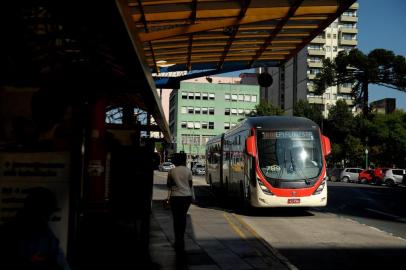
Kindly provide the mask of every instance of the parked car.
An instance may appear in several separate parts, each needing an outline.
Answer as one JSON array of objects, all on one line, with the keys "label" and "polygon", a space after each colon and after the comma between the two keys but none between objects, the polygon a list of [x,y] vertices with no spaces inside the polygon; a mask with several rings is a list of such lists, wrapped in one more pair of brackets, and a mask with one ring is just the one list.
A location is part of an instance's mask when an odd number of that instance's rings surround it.
[{"label": "parked car", "polygon": [[168,171],[173,168],[175,168],[175,165],[173,163],[169,162],[163,162],[163,163],[159,165],[159,171],[167,172]]},{"label": "parked car", "polygon": [[374,178],[374,171],[371,169],[367,169],[369,170],[364,170],[359,173],[358,179],[358,183],[366,184],[368,183],[372,183]]},{"label": "parked car", "polygon": [[205,165],[203,164],[195,164],[192,169],[192,174],[197,175],[205,175]]},{"label": "parked car", "polygon": [[359,174],[363,169],[359,168],[345,168],[341,171],[340,176],[340,180],[343,182],[357,182]]},{"label": "parked car", "polygon": [[400,184],[402,184],[406,176],[406,170],[404,169],[388,169],[387,171],[386,169],[385,175],[383,179],[383,183],[384,183],[388,186],[394,186]]}]

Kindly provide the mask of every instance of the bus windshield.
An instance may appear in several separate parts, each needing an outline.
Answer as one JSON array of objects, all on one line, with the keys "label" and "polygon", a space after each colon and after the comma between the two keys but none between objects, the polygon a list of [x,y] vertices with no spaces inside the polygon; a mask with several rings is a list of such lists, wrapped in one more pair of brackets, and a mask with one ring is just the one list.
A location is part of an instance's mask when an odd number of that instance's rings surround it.
[{"label": "bus windshield", "polygon": [[257,136],[258,159],[260,168],[264,176],[269,179],[291,180],[294,181],[303,180],[310,185],[310,179],[317,177],[321,173],[322,165],[322,156],[319,135],[316,131],[258,131]]}]

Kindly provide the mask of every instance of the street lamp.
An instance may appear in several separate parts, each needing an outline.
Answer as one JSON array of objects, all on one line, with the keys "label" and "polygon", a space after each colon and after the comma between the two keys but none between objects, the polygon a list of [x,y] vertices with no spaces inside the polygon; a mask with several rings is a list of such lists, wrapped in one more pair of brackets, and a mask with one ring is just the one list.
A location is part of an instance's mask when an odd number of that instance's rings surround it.
[{"label": "street lamp", "polygon": [[368,150],[366,147],[365,152],[365,168],[368,169]]}]

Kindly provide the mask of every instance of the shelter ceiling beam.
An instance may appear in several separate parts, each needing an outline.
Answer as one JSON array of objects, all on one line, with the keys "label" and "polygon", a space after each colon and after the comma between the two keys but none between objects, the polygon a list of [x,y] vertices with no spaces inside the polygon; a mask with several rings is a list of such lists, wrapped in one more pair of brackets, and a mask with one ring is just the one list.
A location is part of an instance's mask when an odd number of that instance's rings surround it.
[{"label": "shelter ceiling beam", "polygon": [[251,66],[264,52],[279,33],[291,17],[293,17],[298,10],[299,8],[302,4],[304,0],[295,0],[289,10],[285,17],[281,20],[279,22],[276,27],[271,33],[260,48],[252,59],[249,65]]},{"label": "shelter ceiling beam", "polygon": [[[188,49],[188,57],[187,70],[190,71],[191,69],[191,60],[192,48],[193,38],[193,34],[189,34]],[[192,11],[191,20],[193,26],[196,22],[197,10],[197,0],[192,0]]]},{"label": "shelter ceiling beam", "polygon": [[[224,51],[217,66],[217,70],[221,70],[223,66],[226,57],[239,30],[240,24],[238,24],[232,28],[231,29],[232,32],[228,39],[227,43],[224,49]],[[239,13],[238,20],[240,20],[244,18],[249,6],[250,6],[251,0],[240,0],[241,6],[240,15]]]},{"label": "shelter ceiling beam", "polygon": [[[149,33],[148,25],[145,18],[145,15],[142,4],[141,5],[141,0],[136,0],[138,1],[139,9],[141,13],[141,20],[143,23],[145,31],[145,33]],[[159,72],[159,71],[155,57],[154,53],[154,49],[152,45],[151,41],[149,41],[148,44],[149,47],[151,52],[151,56],[153,60],[154,64],[154,68],[155,72]]]},{"label": "shelter ceiling beam", "polygon": [[[156,31],[148,33],[139,33],[139,37],[142,42],[164,39],[167,38],[182,35],[207,31],[231,26],[248,24],[267,21],[284,18],[287,16],[290,9],[289,7],[280,7],[278,8],[267,8],[268,12],[264,14],[262,11],[257,14],[253,13],[252,9],[249,9],[251,15],[246,14],[242,19],[237,18],[232,18],[215,20],[202,23],[198,22],[196,24],[192,25],[183,26],[165,30]],[[296,11],[295,15],[314,15],[324,13],[336,12],[337,8],[336,6],[328,6],[326,7],[316,7],[304,9],[298,10]],[[139,21],[136,18],[135,21]]]}]

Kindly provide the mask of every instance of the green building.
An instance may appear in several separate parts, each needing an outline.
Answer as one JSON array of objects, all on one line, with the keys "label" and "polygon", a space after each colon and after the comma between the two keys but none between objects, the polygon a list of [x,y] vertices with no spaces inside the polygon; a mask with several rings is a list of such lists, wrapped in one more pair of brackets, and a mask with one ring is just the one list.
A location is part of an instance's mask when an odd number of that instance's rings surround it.
[{"label": "green building", "polygon": [[212,137],[218,135],[235,126],[239,121],[252,111],[259,102],[259,85],[248,85],[233,83],[199,83],[186,81],[181,83],[180,89],[172,91],[169,103],[169,125],[173,138],[173,146],[172,151],[178,152],[183,151],[187,154],[188,162],[192,161],[201,162],[204,160],[206,142]]}]

